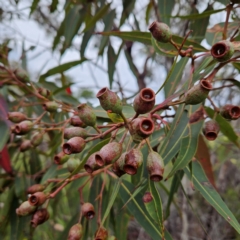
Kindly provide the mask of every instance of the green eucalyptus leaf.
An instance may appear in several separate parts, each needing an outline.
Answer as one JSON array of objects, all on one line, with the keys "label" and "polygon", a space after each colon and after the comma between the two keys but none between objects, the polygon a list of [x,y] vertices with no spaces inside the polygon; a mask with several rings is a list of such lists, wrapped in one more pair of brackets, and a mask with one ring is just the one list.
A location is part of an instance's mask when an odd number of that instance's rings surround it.
[{"label": "green eucalyptus leaf", "polygon": [[107,13],[110,7],[111,3],[109,3],[107,4],[100,9],[100,10],[96,12],[94,16],[88,21],[85,27],[82,32],[85,32],[92,28],[97,22],[98,21],[103,18],[103,15],[104,17]]},{"label": "green eucalyptus leaf", "polygon": [[79,60],[66,63],[63,64],[53,68],[49,70],[44,74],[43,73],[40,77],[40,81],[41,81],[47,77],[60,73],[64,72],[82,63],[88,59],[84,58],[80,60]]},{"label": "green eucalyptus leaf", "polygon": [[218,193],[208,180],[201,166],[198,162],[194,161],[193,164],[193,169],[192,167],[193,174],[191,174],[190,170],[187,166],[184,170],[190,180],[193,180],[194,187],[199,191],[202,195],[216,210],[240,235],[240,225],[239,223],[233,214],[229,209]]},{"label": "green eucalyptus leaf", "polygon": [[159,0],[157,1],[158,3],[158,8],[160,13],[161,21],[167,24],[168,26],[170,23],[171,14],[175,4],[175,0]]}]

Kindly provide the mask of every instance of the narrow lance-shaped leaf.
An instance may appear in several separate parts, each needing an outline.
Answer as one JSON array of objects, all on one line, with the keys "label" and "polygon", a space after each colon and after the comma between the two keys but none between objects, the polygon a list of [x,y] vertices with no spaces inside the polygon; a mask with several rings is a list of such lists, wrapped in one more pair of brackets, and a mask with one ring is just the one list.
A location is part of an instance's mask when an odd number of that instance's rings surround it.
[{"label": "narrow lance-shaped leaf", "polygon": [[[150,235],[153,239],[161,239],[161,235],[159,229],[156,228],[155,224],[153,224],[152,220],[148,213],[144,210],[144,206],[140,195],[139,195],[132,199],[134,200],[129,202],[127,206],[126,206],[130,212],[142,226]],[[120,195],[124,203],[129,199],[127,198],[131,197],[131,193],[134,188],[134,186],[130,184],[130,183],[126,181],[122,181],[121,187],[120,190]]]},{"label": "narrow lance-shaped leaf", "polygon": [[64,7],[65,13],[65,17],[61,23],[60,27],[58,28],[56,36],[54,38],[52,48],[54,50],[56,48],[60,41],[61,36],[65,35],[64,34],[66,24],[65,23],[66,19],[71,8],[71,4],[70,2],[66,2]]},{"label": "narrow lance-shaped leaf", "polygon": [[184,69],[188,61],[188,59],[186,58],[181,58],[176,64],[173,69],[171,67],[171,71],[172,69],[170,76],[168,73],[168,78],[165,84],[164,89],[166,97],[167,96],[171,96],[169,95],[173,94],[181,80]]},{"label": "narrow lance-shaped leaf", "polygon": [[187,113],[187,112],[182,110],[184,106],[180,107],[179,108],[169,131],[166,138],[160,151],[160,154],[163,158],[165,165],[174,158],[174,156],[178,153],[180,146],[181,140],[184,136],[187,129],[188,120]]},{"label": "narrow lance-shaped leaf", "polygon": [[[152,37],[152,45],[157,52],[161,55],[171,57],[175,57],[178,53],[176,49],[172,44],[168,43],[164,43],[164,44],[157,41]],[[198,52],[205,52],[206,50],[206,49],[196,42],[191,40],[186,40],[186,41],[183,46],[183,50],[189,49],[188,48],[190,44],[191,45],[193,46],[193,54],[197,53]],[[180,47],[184,39],[183,38],[176,35],[173,35],[172,38],[176,45]]]},{"label": "narrow lance-shaped leaf", "polygon": [[[222,79],[222,80],[231,82],[232,83],[240,89],[240,81],[236,80],[238,79],[228,78],[230,79]],[[233,65],[235,66],[234,63]],[[239,66],[240,68],[240,65]]]},{"label": "narrow lance-shaped leaf", "polygon": [[122,26],[122,25],[129,16],[133,10],[136,0],[130,0],[132,1],[126,0],[122,0],[123,5],[123,9],[120,21],[120,26]]},{"label": "narrow lance-shaped leaf", "polygon": [[110,7],[111,3],[108,4],[104,6],[96,13],[95,14],[91,19],[89,22],[88,21],[83,31],[81,32],[85,32],[92,28],[96,23],[99,20],[103,18],[103,16],[105,16],[108,11]]},{"label": "narrow lance-shaped leaf", "polygon": [[89,43],[90,39],[92,36],[94,32],[94,29],[91,29],[85,33],[82,39],[80,50],[80,57],[83,58],[84,58],[85,51],[87,47],[87,46]]},{"label": "narrow lance-shaped leaf", "polygon": [[181,171],[176,172],[172,181],[170,191],[168,196],[168,200],[166,210],[166,214],[165,218],[169,218],[168,217],[170,214],[170,207],[174,197],[174,195],[177,191],[180,185],[181,185],[181,181],[184,175],[184,171],[180,170]]},{"label": "narrow lance-shaped leaf", "polygon": [[142,177],[141,181],[135,188],[133,192],[131,192],[131,196],[125,203],[122,208],[123,208],[141,192],[143,192],[144,188],[145,190],[147,186],[147,182],[148,182],[146,178]]},{"label": "narrow lance-shaped leaf", "polygon": [[163,210],[161,198],[159,193],[154,182],[150,180],[149,181],[149,186],[150,192],[153,198],[149,205],[148,203],[146,206],[148,206],[147,209],[150,215],[160,228],[161,230],[162,236],[164,236],[164,226],[163,221],[164,223],[163,214]]},{"label": "narrow lance-shaped leaf", "polygon": [[[103,20],[105,25],[104,32],[110,31],[112,28],[114,21],[114,20],[116,16],[115,10],[111,10],[104,18]],[[101,40],[101,41],[98,52],[99,55],[103,55],[104,50],[108,42],[109,38],[108,36],[103,36]]]},{"label": "narrow lance-shaped leaf", "polygon": [[168,25],[170,24],[170,20],[171,14],[175,4],[175,0],[158,0],[158,8],[160,13],[161,21],[167,24]]},{"label": "narrow lance-shaped leaf", "polygon": [[226,10],[226,8],[222,8],[220,9],[214,10],[210,10],[204,11],[204,12],[200,14],[198,13],[182,16],[178,15],[176,16],[172,16],[172,18],[176,18],[187,19],[192,20],[205,18],[209,16],[211,16],[216,13],[221,12],[225,10]]},{"label": "narrow lance-shaped leaf", "polygon": [[[192,35],[192,39],[193,37],[195,41],[200,43],[204,37],[206,32],[207,27],[209,22],[210,15],[208,15],[203,18],[199,19],[195,19],[192,21],[191,22],[190,29],[193,30]],[[211,5],[208,5],[206,10],[201,14],[208,12],[213,9]],[[193,11],[194,12],[196,12],[199,16],[198,10],[194,8]]]},{"label": "narrow lance-shaped leaf", "polygon": [[205,141],[204,140],[203,135],[199,135],[198,148],[196,153],[195,156],[199,162],[200,162],[203,169],[211,184],[216,188],[215,180],[214,175],[213,169],[212,168],[212,164],[211,162],[209,149]]},{"label": "narrow lance-shaped leaf", "polygon": [[194,161],[193,164],[193,175],[191,176],[190,170],[187,166],[184,170],[190,180],[193,180],[193,183],[195,187],[202,195],[216,210],[221,216],[223,216],[226,221],[240,234],[240,225],[239,223],[233,214],[229,209],[225,203],[215,189],[208,180],[201,166],[198,162]]},{"label": "narrow lance-shaped leaf", "polygon": [[117,196],[118,195],[121,184],[121,179],[118,179],[118,181],[116,181],[114,186],[113,189],[111,196],[108,202],[107,208],[102,219],[101,224],[103,226],[106,219],[109,214],[112,207]]},{"label": "narrow lance-shaped leaf", "polygon": [[36,9],[40,1],[41,0],[34,0],[32,4],[30,9],[30,13],[29,16],[33,15],[32,14]]},{"label": "narrow lance-shaped leaf", "polygon": [[113,36],[121,38],[123,40],[138,42],[149,45],[151,45],[151,34],[149,32],[131,31],[112,31],[108,32],[98,32],[98,34],[100,34],[104,36]]},{"label": "narrow lance-shaped leaf", "polygon": [[[182,169],[187,166],[194,156],[197,150],[198,143],[198,139],[203,123],[203,109],[201,106],[197,111],[191,114],[190,117],[188,125],[188,136],[187,136],[182,139],[179,153],[173,165],[173,167],[167,178],[169,178],[175,174],[178,170]],[[191,106],[190,109],[192,108]]]},{"label": "narrow lance-shaped leaf", "polygon": [[[139,195],[135,197],[137,198],[133,198],[133,201],[129,202],[127,206],[126,206],[131,214],[132,214],[141,225],[149,234],[153,240],[157,240],[161,239],[161,235],[160,231],[156,227],[148,213],[144,210],[145,206],[144,208],[143,202],[140,195]],[[120,195],[123,201],[123,203],[126,202],[131,194],[131,192],[134,188],[134,186],[130,183],[124,180],[123,181],[120,190]],[[165,238],[166,240],[170,240],[172,239],[170,234],[166,231],[165,234]]]},{"label": "narrow lance-shaped leaf", "polygon": [[53,75],[59,73],[61,73],[70,69],[71,68],[83,63],[83,62],[87,60],[88,59],[84,58],[80,60],[79,60],[66,63],[63,64],[53,68],[49,70],[44,74],[40,76],[40,81],[45,78]]},{"label": "narrow lance-shaped leaf", "polygon": [[53,13],[57,8],[59,1],[60,0],[52,0],[52,3],[50,7],[50,12]]},{"label": "narrow lance-shaped leaf", "polygon": [[67,47],[69,47],[74,37],[77,33],[82,24],[82,23],[84,19],[85,13],[81,7],[82,6],[71,6],[70,10],[66,13],[66,16],[64,20],[64,29],[63,34],[65,38],[64,45],[63,43],[63,48],[61,52],[63,55],[63,53]]},{"label": "narrow lance-shaped leaf", "polygon": [[117,60],[117,56],[118,56],[115,52],[111,44],[112,43],[109,43],[107,55],[108,57],[108,69],[109,83],[110,89],[112,88],[113,78],[115,70],[115,64]]}]

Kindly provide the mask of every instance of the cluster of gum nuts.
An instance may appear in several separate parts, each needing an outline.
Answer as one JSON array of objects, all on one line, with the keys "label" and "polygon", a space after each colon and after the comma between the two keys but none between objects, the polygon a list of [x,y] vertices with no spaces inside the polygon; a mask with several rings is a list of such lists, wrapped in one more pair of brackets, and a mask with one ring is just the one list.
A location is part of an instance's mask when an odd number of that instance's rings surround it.
[{"label": "cluster of gum nuts", "polygon": [[[60,165],[67,162],[69,170],[72,173],[80,163],[74,158],[69,158],[69,155],[76,154],[82,152],[88,141],[104,137],[111,133],[113,134],[109,142],[98,151],[89,156],[84,166],[85,170],[90,174],[96,170],[108,165],[112,164],[112,171],[119,177],[126,173],[132,175],[136,174],[143,161],[143,156],[141,149],[146,140],[153,132],[155,128],[155,121],[149,116],[138,116],[147,113],[153,109],[155,104],[155,94],[151,89],[147,88],[142,89],[139,94],[135,97],[133,106],[136,113],[134,117],[130,119],[126,119],[122,112],[122,102],[116,93],[107,88],[103,88],[98,92],[97,96],[103,109],[121,118],[121,121],[109,125],[109,129],[103,132],[98,128],[97,122],[97,118],[93,109],[87,104],[80,104],[77,108],[76,115],[70,118],[69,123],[73,126],[64,128],[64,138],[68,140],[62,146],[62,151],[54,156],[54,162]],[[49,219],[49,214],[46,208],[36,209],[42,206],[49,197],[49,193],[43,193],[47,185],[41,184],[35,184],[26,191],[29,195],[28,201],[23,202],[16,211],[19,216],[23,216],[33,213],[31,223],[34,228]],[[147,167],[151,181],[159,181],[163,178],[164,166],[163,161],[160,155],[151,149],[147,159]],[[26,117],[23,113],[17,112],[8,112],[8,119],[17,124],[12,127],[12,132],[18,135],[23,135],[30,132],[34,127],[35,124]],[[20,151],[25,151],[34,146],[38,146],[42,141],[44,133],[33,134],[30,140],[23,140],[20,146]],[[90,219],[94,216],[94,209],[92,203],[84,203],[81,207],[82,215]],[[135,147],[126,152],[123,151],[123,143],[129,131]],[[70,230],[69,235],[69,239],[81,239],[72,236],[75,234],[81,235],[82,229],[81,224],[76,224]],[[57,110],[55,102],[48,102],[43,105],[44,110],[52,112]],[[102,235],[107,236],[107,232],[101,227],[96,234],[96,239],[106,239],[101,237]],[[121,138],[117,143],[116,139],[117,130],[125,127],[125,131]],[[91,127],[97,130],[98,134],[89,134],[85,127]]]},{"label": "cluster of gum nuts", "polygon": [[[122,120],[110,125],[109,129],[103,132],[98,128],[97,122],[97,118],[93,109],[85,103],[78,106],[74,116],[69,119],[69,123],[73,126],[64,129],[64,138],[68,140],[62,145],[62,151],[53,157],[56,164],[67,163],[69,171],[73,172],[79,164],[78,158],[69,158],[69,155],[82,152],[88,142],[96,139],[100,139],[112,133],[110,141],[98,151],[89,156],[84,166],[85,170],[90,174],[103,167],[111,164],[113,172],[120,178],[123,174],[128,174],[132,175],[136,174],[143,161],[143,155],[141,151],[143,144],[147,143],[149,146],[149,152],[146,163],[149,176],[152,181],[161,181],[163,177],[164,165],[162,157],[156,152],[151,149],[148,139],[156,128],[157,123],[156,119],[161,119],[160,115],[156,116],[154,108],[155,104],[155,92],[149,88],[143,88],[135,98],[133,103],[133,107],[136,113],[134,117],[127,120],[122,111],[122,102],[117,94],[105,87],[98,92],[97,96],[103,109],[117,118]],[[35,184],[29,188],[27,192],[30,196],[27,201],[23,202],[15,212],[20,216],[24,216],[33,213],[31,223],[34,228],[44,222],[49,218],[49,214],[46,208],[37,209],[42,206],[49,197],[49,193],[43,192],[46,187],[44,184]],[[205,100],[211,88],[211,83],[205,80],[201,80],[199,84],[194,86],[188,90],[182,103],[193,105],[197,104]],[[8,119],[17,124],[12,127],[12,132],[18,135],[23,135],[31,131],[34,127],[34,123],[28,119],[25,115],[19,112],[9,112]],[[172,37],[166,24],[155,22],[149,28],[155,38],[161,42],[167,42]],[[203,133],[208,140],[215,140],[219,131],[219,127],[216,121],[212,120],[206,122],[203,128]],[[240,110],[239,106],[227,105],[221,109],[220,114],[225,118],[229,120],[234,120],[240,118]],[[24,151],[37,146],[42,142],[44,133],[34,133],[30,140],[24,140],[20,146],[20,151]],[[68,239],[73,240],[81,239],[82,235],[82,227],[79,222],[70,228]],[[88,219],[94,218],[95,213],[92,203],[83,203],[81,207],[81,214]],[[123,143],[128,133],[130,133],[132,140],[136,146],[125,152],[123,150]],[[44,111],[53,112],[57,110],[60,105],[53,101],[50,101],[43,104]],[[107,239],[108,234],[106,228],[100,227],[95,234],[95,239]],[[126,129],[120,141],[115,141],[117,132],[121,127]],[[85,127],[93,127],[99,134],[89,134]],[[228,48],[226,41],[217,46]],[[161,109],[167,109],[170,105],[166,105]],[[213,49],[213,53],[218,50]]]}]

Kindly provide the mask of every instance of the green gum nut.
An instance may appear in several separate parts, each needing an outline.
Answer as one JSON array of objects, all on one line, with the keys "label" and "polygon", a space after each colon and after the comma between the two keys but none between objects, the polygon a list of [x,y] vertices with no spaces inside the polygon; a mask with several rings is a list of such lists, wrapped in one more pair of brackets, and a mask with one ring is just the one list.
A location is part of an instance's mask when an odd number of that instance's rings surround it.
[{"label": "green gum nut", "polygon": [[30,140],[23,140],[23,141],[20,146],[20,151],[23,152],[24,152],[30,149],[31,147],[32,149],[32,145]]},{"label": "green gum nut", "polygon": [[15,72],[16,77],[22,82],[28,82],[30,81],[28,73],[23,69],[22,68],[18,68]]},{"label": "green gum nut", "polygon": [[110,110],[114,113],[116,113],[120,114],[122,111],[122,102],[118,96],[115,92],[113,92],[106,87],[104,88],[103,88],[97,93],[96,97],[98,98],[103,109],[107,111]]},{"label": "green gum nut", "polygon": [[27,119],[27,116],[24,114],[20,112],[9,112],[7,115],[8,120],[9,120],[14,123],[19,123]]},{"label": "green gum nut", "polygon": [[21,122],[15,126],[14,131],[16,134],[21,135],[28,133],[32,128],[33,127],[33,123],[30,121],[26,120]]},{"label": "green gum nut", "polygon": [[64,164],[69,159],[69,155],[65,154],[63,151],[54,156],[54,160],[55,164],[60,165]]},{"label": "green gum nut", "polygon": [[40,88],[37,90],[38,94],[39,94],[47,98],[48,97],[51,95],[50,91],[44,88]]},{"label": "green gum nut", "polygon": [[56,112],[59,106],[57,102],[53,101],[48,101],[50,102],[47,102],[42,105],[44,110],[50,112]]},{"label": "green gum nut", "polygon": [[31,138],[31,142],[32,146],[36,146],[35,147],[41,144],[41,141],[42,143],[44,133],[35,132],[32,136]]},{"label": "green gum nut", "polygon": [[166,43],[170,41],[172,37],[172,34],[170,29],[168,25],[164,23],[155,21],[149,26],[149,30],[154,38],[158,41],[164,43]]},{"label": "green gum nut", "polygon": [[85,103],[82,104],[81,104],[77,107],[78,111],[78,114],[80,118],[83,122],[84,123],[88,126],[90,126],[95,127],[96,123],[96,116],[93,110],[90,106]]},{"label": "green gum nut", "polygon": [[209,93],[209,92],[212,88],[212,86],[210,82],[206,80],[201,80],[199,84],[193,86],[192,88],[188,90],[185,96],[184,103],[190,105],[195,105],[200,103],[204,101],[207,97]]},{"label": "green gum nut", "polygon": [[80,127],[68,127],[70,128],[65,128],[64,131],[64,139],[69,139],[73,137],[80,137],[84,138],[84,139],[88,137],[88,134],[86,130]]},{"label": "green gum nut", "polygon": [[69,172],[71,173],[78,167],[80,162],[79,159],[75,158],[69,158],[69,160],[67,162],[67,167]]},{"label": "green gum nut", "polygon": [[157,182],[162,180],[163,178],[164,169],[164,165],[162,157],[156,152],[152,152],[154,151],[150,152],[147,158],[147,169],[150,176],[150,180]]},{"label": "green gum nut", "polygon": [[211,49],[211,54],[213,57],[215,59],[220,62],[224,62],[228,60],[233,56],[234,52],[234,46],[231,42],[227,40],[223,40],[213,45]]}]

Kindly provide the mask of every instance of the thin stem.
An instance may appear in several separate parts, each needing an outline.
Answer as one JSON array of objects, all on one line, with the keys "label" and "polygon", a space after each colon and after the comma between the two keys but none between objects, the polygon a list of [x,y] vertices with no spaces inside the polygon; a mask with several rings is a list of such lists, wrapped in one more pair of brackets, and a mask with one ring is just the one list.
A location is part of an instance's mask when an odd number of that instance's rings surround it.
[{"label": "thin stem", "polygon": [[218,113],[219,112],[219,108],[215,105],[210,96],[207,97],[213,107],[215,112]]},{"label": "thin stem", "polygon": [[122,137],[119,142],[121,145],[123,143],[126,137],[129,130],[127,129],[126,129]]},{"label": "thin stem", "polygon": [[229,20],[230,14],[233,8],[233,4],[228,4],[226,7],[226,9],[227,13],[225,22],[224,26],[223,35],[222,33],[223,37],[222,39],[224,40],[227,39],[227,31]]},{"label": "thin stem", "polygon": [[34,124],[38,124],[38,123],[47,112],[45,111],[32,123]]},{"label": "thin stem", "polygon": [[70,181],[65,181],[61,186],[57,188],[57,190],[49,195],[49,198],[53,198],[66,186],[69,182]]},{"label": "thin stem", "polygon": [[128,121],[124,114],[121,112],[120,115],[123,119],[126,126],[128,125]]},{"label": "thin stem", "polygon": [[106,184],[107,171],[105,168],[104,175],[104,179],[102,185],[101,190],[97,198],[98,199],[99,199],[98,215],[98,219],[97,220],[98,226],[101,226],[101,221],[102,205],[102,198],[104,189]]},{"label": "thin stem", "polygon": [[228,85],[224,85],[220,87],[212,88],[211,91],[216,90],[222,89],[226,87],[231,87],[236,86],[234,84],[230,84]]},{"label": "thin stem", "polygon": [[149,139],[145,139],[146,144],[147,143],[149,151],[152,152],[153,152],[153,150],[150,143]]}]

